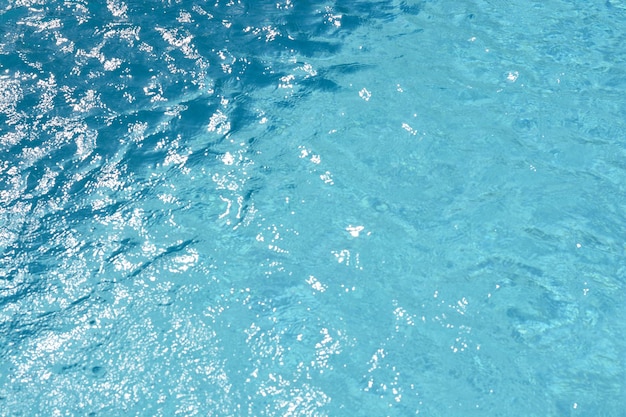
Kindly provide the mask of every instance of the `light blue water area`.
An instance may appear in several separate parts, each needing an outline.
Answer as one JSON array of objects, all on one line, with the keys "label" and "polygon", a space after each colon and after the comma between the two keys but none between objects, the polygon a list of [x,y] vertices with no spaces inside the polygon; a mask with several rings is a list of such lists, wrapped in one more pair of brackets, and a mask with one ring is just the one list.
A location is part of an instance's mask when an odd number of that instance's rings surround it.
[{"label": "light blue water area", "polygon": [[626,407],[626,266],[626,49],[626,4],[622,1],[295,1],[69,1],[17,0],[0,4],[0,416],[622,416]]}]

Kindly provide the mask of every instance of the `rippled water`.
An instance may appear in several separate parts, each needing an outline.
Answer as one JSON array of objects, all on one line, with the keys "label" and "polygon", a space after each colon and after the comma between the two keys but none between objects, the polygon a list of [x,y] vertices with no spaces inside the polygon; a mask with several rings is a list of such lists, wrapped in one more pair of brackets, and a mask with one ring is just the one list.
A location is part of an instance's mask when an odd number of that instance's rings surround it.
[{"label": "rippled water", "polygon": [[626,98],[626,3],[617,0],[584,2],[412,1],[112,1],[105,2],[0,0],[0,415],[281,416],[548,416],[621,416],[626,406],[625,329]]}]

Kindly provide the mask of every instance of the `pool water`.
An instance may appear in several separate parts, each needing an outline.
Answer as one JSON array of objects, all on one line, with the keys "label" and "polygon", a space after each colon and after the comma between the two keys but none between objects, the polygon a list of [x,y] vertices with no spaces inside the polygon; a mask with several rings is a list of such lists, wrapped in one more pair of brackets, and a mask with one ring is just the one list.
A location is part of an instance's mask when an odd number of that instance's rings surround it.
[{"label": "pool water", "polygon": [[531,2],[405,0],[357,1],[67,1],[19,0],[0,3],[0,416],[622,416],[626,405],[626,261],[626,34],[626,3],[620,0]]}]

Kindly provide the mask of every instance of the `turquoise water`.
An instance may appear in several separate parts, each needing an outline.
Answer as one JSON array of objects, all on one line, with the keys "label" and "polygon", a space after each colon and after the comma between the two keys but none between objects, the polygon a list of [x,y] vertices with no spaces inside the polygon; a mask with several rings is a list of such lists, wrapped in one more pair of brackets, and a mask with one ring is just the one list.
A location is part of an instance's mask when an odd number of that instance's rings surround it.
[{"label": "turquoise water", "polygon": [[626,266],[626,48],[626,4],[622,1],[297,1],[74,1],[4,0],[0,8],[0,416],[623,416],[626,408]]}]

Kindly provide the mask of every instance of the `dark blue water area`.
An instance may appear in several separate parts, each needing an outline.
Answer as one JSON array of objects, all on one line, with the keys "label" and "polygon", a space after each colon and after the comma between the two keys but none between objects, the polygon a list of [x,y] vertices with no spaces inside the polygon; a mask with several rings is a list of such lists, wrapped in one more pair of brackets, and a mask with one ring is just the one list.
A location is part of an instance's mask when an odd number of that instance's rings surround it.
[{"label": "dark blue water area", "polygon": [[626,243],[624,228],[626,169],[626,99],[625,4],[619,1],[558,2],[325,1],[102,2],[19,0],[0,4],[0,416],[95,416],[458,416],[622,416],[626,404],[625,333]]}]

